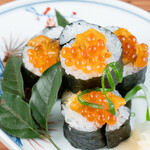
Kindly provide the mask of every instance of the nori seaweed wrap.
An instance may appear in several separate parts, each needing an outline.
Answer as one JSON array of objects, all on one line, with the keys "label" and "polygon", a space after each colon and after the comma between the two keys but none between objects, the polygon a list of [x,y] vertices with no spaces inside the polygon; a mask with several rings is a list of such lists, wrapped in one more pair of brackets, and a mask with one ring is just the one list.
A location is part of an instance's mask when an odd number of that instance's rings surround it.
[{"label": "nori seaweed wrap", "polygon": [[105,133],[107,144],[107,148],[112,148],[117,146],[122,142],[129,138],[131,133],[130,119],[128,118],[120,127],[120,128],[113,131],[109,131]]},{"label": "nori seaweed wrap", "polygon": [[65,122],[64,123],[63,129],[64,131],[64,135],[66,139],[70,142],[70,144],[76,148],[82,149],[85,150],[93,150],[107,146],[106,145],[105,132],[105,128],[102,128],[95,131],[89,132],[80,131],[75,129],[71,127]]},{"label": "nori seaweed wrap", "polygon": [[147,67],[145,67],[135,73],[128,75],[123,78],[123,82],[118,84],[117,84],[116,88],[120,93],[123,97],[128,93],[126,92],[128,92],[134,87],[137,85],[145,82],[146,76]]}]

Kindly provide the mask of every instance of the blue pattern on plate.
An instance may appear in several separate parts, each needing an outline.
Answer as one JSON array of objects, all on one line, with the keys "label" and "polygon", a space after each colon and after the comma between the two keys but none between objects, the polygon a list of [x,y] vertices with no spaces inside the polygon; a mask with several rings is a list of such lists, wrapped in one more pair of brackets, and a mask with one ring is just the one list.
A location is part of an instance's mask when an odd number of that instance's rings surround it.
[{"label": "blue pattern on plate", "polygon": [[21,138],[17,138],[10,135],[8,135],[10,138],[12,140],[20,147],[24,146],[23,145],[20,139]]},{"label": "blue pattern on plate", "polygon": [[[0,97],[2,95],[1,84],[2,74],[4,70],[4,69],[1,59],[0,61]],[[22,147],[23,145],[21,142],[20,138],[18,138],[8,135],[12,141],[13,140],[21,149],[21,145]]]}]

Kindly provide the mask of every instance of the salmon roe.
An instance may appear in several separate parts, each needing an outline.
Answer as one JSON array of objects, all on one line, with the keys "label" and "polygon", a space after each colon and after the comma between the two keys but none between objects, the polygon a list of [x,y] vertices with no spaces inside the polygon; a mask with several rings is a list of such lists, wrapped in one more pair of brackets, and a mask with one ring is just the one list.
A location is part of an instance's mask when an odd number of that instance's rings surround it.
[{"label": "salmon roe", "polygon": [[106,47],[106,37],[101,33],[91,28],[83,33],[76,35],[75,41],[72,45],[71,48],[67,47],[64,47],[61,52],[61,55],[64,59],[65,57],[65,65],[69,67],[74,67],[81,70],[85,73],[88,74],[92,72],[102,73],[105,68],[107,65],[105,61],[106,61],[106,59],[111,57],[112,56],[111,52],[108,51]]},{"label": "salmon roe", "polygon": [[147,65],[148,55],[149,55],[148,50],[148,46],[146,44],[142,43],[143,44],[138,44],[136,37],[134,36],[127,30],[123,28],[121,28],[119,29],[114,32],[118,37],[122,43],[123,53],[123,64],[132,63],[134,63],[135,66],[140,67],[145,67]]},{"label": "salmon roe", "polygon": [[60,47],[59,42],[58,40],[54,40],[47,37],[43,35],[40,35],[28,41],[27,45],[33,48],[27,50],[27,54],[29,57],[29,61],[34,67],[39,69],[40,73],[42,73],[47,69],[54,64],[59,61],[59,57]]},{"label": "salmon roe", "polygon": [[[80,114],[88,120],[88,121],[97,123],[101,125],[104,125],[106,123],[110,125],[116,124],[117,118],[114,116],[109,112],[105,109],[109,109],[108,102],[105,97],[104,93],[102,92],[94,91],[83,95],[81,98],[85,101],[86,101],[97,104],[101,105],[106,108],[104,109],[95,109],[95,108],[83,105],[78,101],[77,96],[73,97],[72,97],[70,105],[70,109]],[[126,104],[126,103],[125,99],[121,98],[122,97],[117,96],[111,92],[106,92],[106,93],[108,97],[113,103],[115,107],[115,111],[116,110],[121,106]],[[78,95],[80,92],[77,94]]]}]

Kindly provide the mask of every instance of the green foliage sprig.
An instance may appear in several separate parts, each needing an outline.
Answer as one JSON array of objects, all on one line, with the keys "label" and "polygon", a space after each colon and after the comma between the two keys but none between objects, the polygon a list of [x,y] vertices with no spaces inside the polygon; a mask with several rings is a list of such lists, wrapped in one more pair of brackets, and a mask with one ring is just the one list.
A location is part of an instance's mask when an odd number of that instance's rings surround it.
[{"label": "green foliage sprig", "polygon": [[[59,150],[57,146],[52,140],[49,135],[48,130],[48,119],[52,108],[54,104],[57,99],[58,91],[60,87],[62,80],[62,72],[60,68],[60,62],[59,62],[52,66],[43,73],[41,77],[35,85],[32,90],[32,94],[31,96],[30,103],[29,104],[25,102],[25,96],[23,88],[23,81],[21,73],[21,62],[20,58],[19,58],[12,56],[8,59],[3,75],[2,86],[3,93],[1,99],[4,100],[4,103],[0,103],[0,126],[4,131],[13,136],[19,137],[22,138],[48,138],[51,143],[55,146],[55,148]],[[43,131],[44,135],[39,133],[38,134],[37,126],[41,128]],[[32,117],[31,112],[32,110],[33,115]]]}]

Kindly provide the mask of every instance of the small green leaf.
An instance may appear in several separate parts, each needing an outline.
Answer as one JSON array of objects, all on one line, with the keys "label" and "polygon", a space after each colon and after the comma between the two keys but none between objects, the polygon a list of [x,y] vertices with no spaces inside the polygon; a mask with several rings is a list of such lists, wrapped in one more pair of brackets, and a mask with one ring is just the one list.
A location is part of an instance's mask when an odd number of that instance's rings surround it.
[{"label": "small green leaf", "polygon": [[62,72],[60,68],[60,62],[59,62],[52,66],[43,73],[41,77],[33,88],[32,91],[32,95],[30,101],[30,106],[34,117],[40,125],[43,128],[47,129],[47,124],[51,110],[54,104],[57,99],[58,92],[62,81]]},{"label": "small green leaf", "polygon": [[9,93],[5,93],[4,91],[2,98],[4,101],[5,99],[6,104],[1,104],[0,102],[0,126],[4,131],[13,136],[19,137],[22,138],[36,138],[40,137],[40,136],[37,131],[36,126],[31,116],[31,114],[30,109],[28,104],[22,100],[20,96],[13,95]]},{"label": "small green leaf", "polygon": [[[124,98],[126,101],[127,102],[133,99],[134,98],[144,98],[145,99],[147,103],[147,107],[146,120],[149,121],[150,121],[150,117],[149,106],[149,99],[148,101],[149,93],[147,88],[144,84],[140,84],[136,86],[127,93]],[[140,90],[142,89],[144,93],[144,96],[135,96],[137,97],[133,96]]]},{"label": "small green leaf", "polygon": [[63,17],[65,16],[61,15],[59,11],[55,10],[57,21],[57,22],[59,26],[66,27],[67,24],[68,26],[69,22]]},{"label": "small green leaf", "polygon": [[17,95],[21,96],[22,99],[25,99],[25,97],[23,85],[23,81],[20,69],[21,69],[21,58],[18,58],[14,56],[11,56],[8,60],[4,71],[3,74],[3,79],[1,83],[2,91],[3,92],[7,92]]}]

